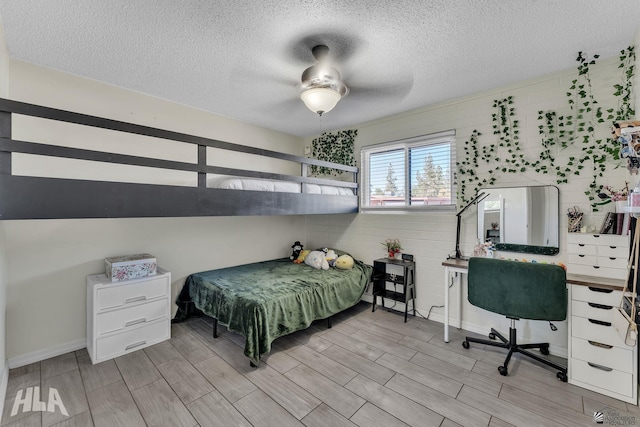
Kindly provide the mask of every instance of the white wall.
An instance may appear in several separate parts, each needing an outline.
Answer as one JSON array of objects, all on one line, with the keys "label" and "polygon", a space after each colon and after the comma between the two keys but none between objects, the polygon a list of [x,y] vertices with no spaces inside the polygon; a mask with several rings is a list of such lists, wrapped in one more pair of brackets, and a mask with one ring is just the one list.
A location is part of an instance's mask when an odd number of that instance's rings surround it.
[{"label": "white wall", "polygon": [[[281,217],[223,217],[0,221],[5,237],[0,234],[0,248],[7,247],[7,353],[11,367],[84,346],[86,326],[86,275],[104,272],[104,257],[145,252],[156,255],[160,266],[172,272],[173,296],[177,294],[188,273],[289,255],[292,242],[305,238],[305,216]],[[97,82],[12,60],[10,97],[17,100],[152,126],[301,155],[303,143],[301,139]],[[161,156],[195,158],[175,144],[124,137],[116,132],[93,132],[77,126],[60,126],[41,120],[19,118],[14,121],[14,137],[29,140],[45,138],[52,143],[130,153],[141,151]],[[16,161],[15,169],[24,172],[48,166],[47,163],[22,158]],[[280,171],[287,166],[266,164],[266,170],[275,167]],[[149,142],[155,150],[147,150],[139,145]],[[95,178],[91,167],[82,171]],[[163,178],[151,173],[152,179]],[[134,171],[132,177],[141,176]],[[77,174],[79,167],[71,170]]]},{"label": "white wall", "polygon": [[[393,116],[357,126],[356,154],[362,146],[448,130],[456,129],[457,160],[462,159],[464,143],[475,128],[484,134],[479,138],[482,145],[494,142],[491,117],[493,100],[514,96],[514,106],[520,125],[520,138],[528,158],[535,161],[540,151],[537,116],[539,110],[567,110],[566,92],[576,74],[575,68],[559,73]],[[441,262],[455,250],[456,212],[443,212],[399,214],[368,214],[308,217],[308,241],[313,245],[322,242],[349,251],[368,263],[386,254],[380,243],[387,238],[399,238],[406,253],[414,254],[416,262],[417,306],[420,312],[426,316],[430,308],[444,303],[444,273]],[[560,185],[560,256],[546,257],[512,253],[498,253],[497,256],[565,262],[566,247],[567,207],[578,206],[586,214],[585,225],[599,226],[604,214],[590,212],[590,205],[584,193],[590,181],[588,177],[570,177],[570,184]],[[620,79],[616,59],[603,61],[591,71],[596,97],[604,106],[615,105],[612,85]],[[532,340],[551,340],[553,353],[566,354],[567,340],[566,321],[559,325],[559,331],[552,334],[546,322],[521,321],[519,335]],[[492,326],[507,330],[507,319],[470,306],[464,295],[463,326],[467,329],[484,333]],[[529,172],[522,174],[502,174],[495,186],[510,186],[556,184],[551,177]],[[477,235],[476,210],[470,207],[463,215],[462,234],[462,250],[465,255],[472,254]],[[614,186],[622,186],[625,180],[632,180],[624,167],[616,169],[612,166],[608,169],[607,183]],[[443,308],[434,308],[429,318],[443,321]],[[610,130],[605,126],[599,134],[606,136]],[[451,316],[455,319],[456,309],[452,306]],[[559,153],[563,158],[570,153]]]}]

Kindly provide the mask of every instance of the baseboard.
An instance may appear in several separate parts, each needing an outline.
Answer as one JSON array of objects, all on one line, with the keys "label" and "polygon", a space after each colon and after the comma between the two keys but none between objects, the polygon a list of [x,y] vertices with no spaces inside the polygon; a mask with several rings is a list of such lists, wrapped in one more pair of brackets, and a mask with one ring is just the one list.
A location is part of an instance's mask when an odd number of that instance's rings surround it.
[{"label": "baseboard", "polygon": [[9,358],[8,363],[8,367],[12,369],[16,368],[64,354],[69,352],[79,350],[86,347],[86,339],[81,339],[56,346],[40,350],[22,355]]},{"label": "baseboard", "polygon": [[[4,369],[2,373],[2,377],[0,383],[0,402],[4,402],[6,398],[6,393],[8,384],[9,368],[8,361],[5,360]],[[2,419],[4,405],[0,405],[0,419]]]}]

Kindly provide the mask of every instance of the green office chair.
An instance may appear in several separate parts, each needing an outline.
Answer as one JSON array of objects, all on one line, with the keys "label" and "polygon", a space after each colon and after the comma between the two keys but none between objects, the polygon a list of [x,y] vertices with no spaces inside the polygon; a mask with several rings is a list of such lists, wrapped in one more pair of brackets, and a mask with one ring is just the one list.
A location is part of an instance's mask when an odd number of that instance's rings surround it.
[{"label": "green office chair", "polygon": [[[557,265],[500,260],[488,258],[471,258],[469,262],[468,279],[468,300],[473,305],[505,316],[511,320],[508,340],[492,327],[489,335],[490,341],[467,336],[461,345],[468,350],[470,342],[509,349],[504,365],[497,367],[502,376],[508,375],[508,365],[513,353],[517,352],[559,370],[557,376],[561,381],[567,382],[567,369],[527,350],[538,348],[543,355],[549,355],[549,343],[517,344],[515,321],[521,319],[553,321],[565,320],[567,313],[567,303],[566,274],[563,268]],[[502,342],[494,341],[497,336]]]}]

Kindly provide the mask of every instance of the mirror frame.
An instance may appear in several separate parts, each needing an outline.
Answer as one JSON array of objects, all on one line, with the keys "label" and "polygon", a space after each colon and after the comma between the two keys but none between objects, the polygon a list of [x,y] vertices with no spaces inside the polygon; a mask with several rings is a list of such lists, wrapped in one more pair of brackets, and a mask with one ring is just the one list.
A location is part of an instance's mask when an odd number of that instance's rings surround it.
[{"label": "mirror frame", "polygon": [[[558,187],[554,185],[539,185],[537,186],[522,186],[504,187],[484,188],[478,191],[480,192],[489,192],[502,189],[540,187],[552,187],[556,189],[557,193],[558,219],[558,228],[557,232],[558,242],[558,246],[539,246],[523,244],[503,243],[495,243],[495,250],[502,251],[524,253],[528,253],[538,255],[557,255],[560,251],[560,201],[559,196],[560,192]],[[479,222],[479,216],[480,210],[478,207],[476,216],[477,236],[484,241],[484,237],[480,237]]]}]

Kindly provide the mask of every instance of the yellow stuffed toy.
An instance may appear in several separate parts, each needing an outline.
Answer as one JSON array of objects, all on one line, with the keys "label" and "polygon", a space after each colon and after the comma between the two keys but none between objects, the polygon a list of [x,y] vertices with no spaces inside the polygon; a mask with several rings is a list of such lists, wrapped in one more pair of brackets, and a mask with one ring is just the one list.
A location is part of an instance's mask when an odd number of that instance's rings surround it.
[{"label": "yellow stuffed toy", "polygon": [[345,270],[352,269],[354,265],[354,259],[349,255],[345,254],[340,256],[335,260],[334,265],[335,268]]},{"label": "yellow stuffed toy", "polygon": [[296,263],[303,263],[308,254],[312,251],[308,250],[302,250],[298,256],[298,258],[292,262]]}]

